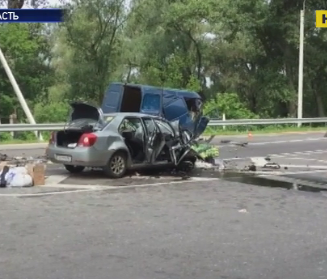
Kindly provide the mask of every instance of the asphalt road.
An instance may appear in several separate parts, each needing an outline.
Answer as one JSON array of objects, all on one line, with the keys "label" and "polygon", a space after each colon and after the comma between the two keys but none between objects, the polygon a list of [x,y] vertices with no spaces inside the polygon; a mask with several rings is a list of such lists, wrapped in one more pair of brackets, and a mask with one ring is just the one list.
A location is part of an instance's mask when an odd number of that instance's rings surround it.
[{"label": "asphalt road", "polygon": [[[254,135],[251,139],[246,136],[220,136],[215,138],[212,143],[220,146],[220,158],[228,160],[235,160],[235,164],[241,166],[237,158],[263,157],[270,156],[275,163],[290,166],[300,166],[300,169],[304,169],[301,166],[323,166],[327,168],[327,161],[324,160],[327,154],[327,138],[324,137],[324,133],[312,133],[268,135]],[[22,145],[0,145],[0,153],[4,153],[10,156],[36,157],[40,156],[44,156],[46,144],[24,144]],[[68,174],[60,165],[49,165],[47,171],[48,175]],[[245,160],[243,164],[248,164],[249,160]],[[245,141],[249,144],[242,145]]]},{"label": "asphalt road", "polygon": [[[266,279],[281,278],[294,279],[327,278],[326,258],[327,254],[326,220],[327,200],[323,193],[307,193],[280,189],[260,188],[250,185],[220,181],[189,183],[185,180],[184,184],[114,189],[62,194],[53,193],[47,196],[0,196],[2,208],[0,238],[1,247],[0,260],[1,279],[23,278],[28,279],[90,279],[200,279]],[[41,191],[36,188],[24,191],[34,192]],[[0,193],[13,193],[9,188]],[[51,189],[59,192],[63,189]]]},{"label": "asphalt road", "polygon": [[[2,212],[0,216],[1,227],[0,234],[0,279],[63,279],[92,279],[200,279],[290,279],[327,278],[327,247],[326,226],[327,193],[301,191],[301,181],[309,180],[314,184],[327,184],[327,176],[322,168],[327,166],[327,146],[322,134],[254,137],[246,147],[236,144],[248,139],[240,137],[228,137],[235,143],[215,143],[221,145],[220,152],[223,158],[271,156],[271,160],[292,167],[275,170],[271,172],[258,171],[256,176],[240,174],[221,174],[217,172],[204,172],[195,178],[183,179],[179,176],[168,176],[128,177],[115,181],[106,179],[96,172],[85,173],[79,176],[61,177],[62,182],[56,185],[21,189],[0,189],[0,196]],[[4,152],[11,156],[42,156],[45,150],[36,144],[33,149],[27,149],[27,145],[18,150],[15,146],[7,146]],[[47,172],[55,178],[67,173],[57,165],[48,165]]]},{"label": "asphalt road", "polygon": [[[310,151],[327,149],[327,138],[324,137],[324,133],[314,133],[310,134],[290,134],[275,136],[255,136],[251,138],[243,137],[230,137],[231,143],[221,143],[219,139],[214,140],[214,143],[220,145],[220,154],[222,158],[249,157],[267,156],[274,154],[288,153]],[[247,142],[248,144],[244,146],[240,144]]]},{"label": "asphalt road", "polygon": [[[212,140],[212,144],[220,146],[220,152],[221,158],[247,157],[252,156],[265,156],[268,154],[273,154],[286,152],[307,151],[319,149],[327,149],[327,138],[323,138],[325,133],[319,132],[313,133],[282,134],[262,135],[254,135],[251,139],[246,136],[217,136]],[[10,156],[21,156],[30,157],[45,156],[45,151],[46,143],[41,143],[39,144],[26,144],[0,145],[0,153],[4,153]],[[248,142],[248,147],[241,147],[239,144],[243,143]],[[223,143],[220,141],[230,141],[230,143]]]}]

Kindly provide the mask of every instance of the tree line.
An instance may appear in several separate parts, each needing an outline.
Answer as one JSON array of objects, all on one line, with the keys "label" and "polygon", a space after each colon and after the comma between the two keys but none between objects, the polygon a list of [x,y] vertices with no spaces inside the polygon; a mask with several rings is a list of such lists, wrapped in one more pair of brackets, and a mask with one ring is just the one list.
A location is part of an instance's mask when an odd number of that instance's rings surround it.
[{"label": "tree line", "polygon": [[[296,117],[297,103],[300,11],[304,5],[302,0],[159,0],[62,0],[58,6],[67,9],[65,22],[58,24],[22,23],[0,24],[0,45],[23,93],[37,120],[43,122],[58,122],[66,119],[69,100],[83,100],[99,105],[109,83],[113,81],[147,84],[164,87],[183,88],[201,92],[207,101],[207,113],[218,109],[229,118],[272,117]],[[321,0],[305,0],[304,84],[304,117],[325,116],[327,107],[327,32],[325,28],[315,29],[314,10],[327,8],[326,2]],[[25,118],[3,67],[0,71],[0,117],[6,117],[14,112]],[[35,8],[52,6],[45,0],[24,1],[20,0],[1,0],[9,7],[21,7],[28,4]]]}]

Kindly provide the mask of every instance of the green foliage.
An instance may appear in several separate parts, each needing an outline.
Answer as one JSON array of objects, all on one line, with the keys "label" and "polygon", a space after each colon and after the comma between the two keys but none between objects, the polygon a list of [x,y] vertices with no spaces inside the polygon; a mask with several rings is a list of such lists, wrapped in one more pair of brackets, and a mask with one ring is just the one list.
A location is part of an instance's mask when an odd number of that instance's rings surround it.
[{"label": "green foliage", "polygon": [[[61,24],[1,24],[0,29],[0,44],[12,71],[38,122],[65,122],[69,110],[68,101],[81,100],[99,104],[109,83],[113,81],[120,81],[200,91],[206,98],[205,113],[211,117],[218,117],[225,113],[227,119],[258,118],[295,117],[297,112],[299,15],[302,3],[290,0],[222,0],[218,1],[208,0],[173,1],[163,0],[131,0],[129,11],[125,7],[125,0],[73,0],[60,2],[67,11],[66,21]],[[312,21],[313,10],[324,7],[325,2],[321,0],[306,0],[304,62],[304,117],[324,116],[327,108],[327,96],[324,92],[327,85],[327,28],[316,29]],[[1,66],[0,71],[0,117],[6,118],[16,110],[19,122],[26,122],[25,116],[5,72]],[[253,127],[230,127],[227,129],[261,129]],[[45,4],[46,0],[38,0],[36,5]]]},{"label": "green foliage", "polygon": [[0,135],[0,143],[3,142],[7,142],[13,139],[12,135],[8,132],[1,132]]},{"label": "green foliage", "polygon": [[30,142],[34,141],[38,140],[37,139],[34,133],[29,131],[27,132],[20,132],[16,133],[15,138],[17,140],[26,141],[30,141]]},{"label": "green foliage", "polygon": [[68,103],[69,102],[61,101],[63,102],[49,103],[40,103],[36,104],[34,110],[34,114],[35,118],[38,123],[59,123],[64,122],[67,120],[70,107]]},{"label": "green foliage", "polygon": [[212,118],[217,118],[218,112],[222,117],[221,113],[225,113],[227,119],[246,119],[257,118],[257,116],[248,109],[245,106],[241,101],[239,97],[236,93],[218,93],[215,97],[209,100],[205,103],[204,110],[204,114]]},{"label": "green foliage", "polygon": [[[51,68],[45,62],[49,57],[49,47],[46,36],[42,32],[42,25],[32,24],[18,23],[20,24],[2,24],[0,27],[0,37],[1,47],[21,90],[24,94],[25,98],[32,101],[42,98],[53,81]],[[6,117],[14,112],[15,109],[20,107],[17,98],[6,74],[2,67],[0,70],[0,98],[0,111],[1,116]],[[17,113],[22,116],[22,111],[18,109]]]},{"label": "green foliage", "polygon": [[202,143],[204,144],[200,144],[194,145],[193,144],[192,149],[195,151],[204,159],[208,158],[209,157],[218,157],[219,155],[219,148],[216,146],[208,144]]}]

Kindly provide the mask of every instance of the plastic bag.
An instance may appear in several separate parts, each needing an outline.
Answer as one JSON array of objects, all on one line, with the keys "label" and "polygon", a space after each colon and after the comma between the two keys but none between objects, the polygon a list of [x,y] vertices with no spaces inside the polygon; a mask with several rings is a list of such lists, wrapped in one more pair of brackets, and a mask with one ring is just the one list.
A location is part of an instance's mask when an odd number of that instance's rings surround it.
[{"label": "plastic bag", "polygon": [[13,178],[10,184],[8,184],[8,187],[29,187],[33,185],[33,180],[31,176],[27,174],[23,174],[17,173]]},{"label": "plastic bag", "polygon": [[27,173],[27,169],[24,167],[13,167],[15,168],[11,168],[5,176],[7,187],[29,187],[33,185],[33,180],[31,176]]}]

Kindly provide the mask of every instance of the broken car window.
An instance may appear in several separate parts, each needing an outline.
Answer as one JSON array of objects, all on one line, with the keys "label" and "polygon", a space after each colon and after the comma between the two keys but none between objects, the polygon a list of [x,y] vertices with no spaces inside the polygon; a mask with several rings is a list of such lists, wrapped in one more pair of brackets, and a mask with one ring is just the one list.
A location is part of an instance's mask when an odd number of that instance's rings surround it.
[{"label": "broken car window", "polygon": [[146,94],[143,99],[142,109],[145,110],[159,110],[160,108],[160,101],[161,99],[159,95],[157,94]]},{"label": "broken car window", "polygon": [[161,132],[161,133],[166,134],[170,134],[174,135],[174,131],[173,130],[170,126],[170,125],[164,122],[165,121],[155,120],[155,123],[158,125]]},{"label": "broken car window", "polygon": [[146,118],[144,119],[143,117],[144,123],[149,134],[153,134],[155,131],[155,125],[152,119],[148,118]]},{"label": "broken car window", "polygon": [[119,131],[120,133],[124,131],[134,131],[134,132],[139,128],[141,124],[140,123],[140,119],[134,118],[127,118],[123,120],[119,127]]}]

